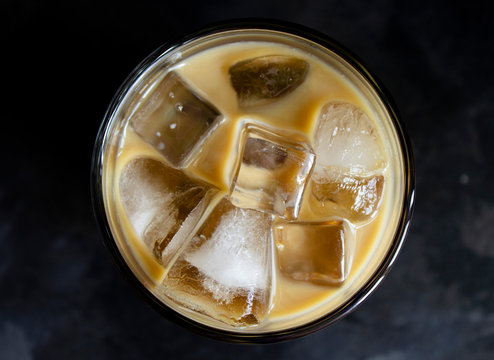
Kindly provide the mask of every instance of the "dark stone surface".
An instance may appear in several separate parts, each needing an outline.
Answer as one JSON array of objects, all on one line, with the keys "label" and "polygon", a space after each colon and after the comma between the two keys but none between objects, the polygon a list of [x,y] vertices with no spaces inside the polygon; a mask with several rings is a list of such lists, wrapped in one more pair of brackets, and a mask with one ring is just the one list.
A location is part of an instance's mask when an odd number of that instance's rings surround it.
[{"label": "dark stone surface", "polygon": [[[0,185],[0,359],[87,359],[200,358],[215,354],[221,358],[346,359],[398,360],[407,359],[494,359],[494,155],[491,144],[494,134],[494,33],[489,6],[474,2],[310,1],[284,1],[255,0],[234,4],[228,1],[186,2],[113,2],[73,1],[58,2],[5,0],[0,6],[2,33],[3,87],[9,95],[2,97],[2,166]],[[414,146],[417,172],[417,199],[415,215],[407,241],[394,268],[380,287],[356,312],[329,328],[297,341],[266,346],[242,346],[222,343],[196,336],[158,316],[138,297],[117,270],[102,242],[90,208],[89,173],[91,152],[99,123],[115,91],[135,65],[158,45],[216,21],[247,16],[270,17],[300,23],[330,35],[357,53],[388,87],[400,109]]]}]

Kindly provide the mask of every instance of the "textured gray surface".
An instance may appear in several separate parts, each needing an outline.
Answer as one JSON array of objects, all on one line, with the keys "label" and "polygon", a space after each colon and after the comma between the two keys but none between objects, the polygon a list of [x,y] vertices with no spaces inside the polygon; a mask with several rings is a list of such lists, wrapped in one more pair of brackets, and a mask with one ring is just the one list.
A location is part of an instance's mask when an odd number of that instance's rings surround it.
[{"label": "textured gray surface", "polygon": [[[492,147],[494,132],[494,78],[491,66],[494,55],[494,31],[490,22],[491,8],[471,2],[430,3],[379,1],[253,1],[236,4],[211,0],[193,6],[189,1],[163,5],[148,1],[129,3],[62,2],[58,5],[27,1],[3,1],[0,11],[5,42],[4,88],[10,93],[2,107],[3,130],[0,145],[3,163],[0,182],[0,359],[88,359],[197,358],[214,354],[221,358],[348,359],[396,360],[409,359],[490,359],[494,358],[494,154]],[[136,295],[117,270],[102,242],[91,212],[89,194],[90,155],[99,122],[116,89],[133,67],[158,45],[215,21],[248,16],[272,17],[296,22],[326,33],[353,50],[378,75],[393,95],[413,142],[417,172],[417,203],[409,237],[393,270],[376,292],[355,312],[342,321],[316,334],[291,342],[266,346],[242,346],[220,343],[196,336],[158,316]]]}]

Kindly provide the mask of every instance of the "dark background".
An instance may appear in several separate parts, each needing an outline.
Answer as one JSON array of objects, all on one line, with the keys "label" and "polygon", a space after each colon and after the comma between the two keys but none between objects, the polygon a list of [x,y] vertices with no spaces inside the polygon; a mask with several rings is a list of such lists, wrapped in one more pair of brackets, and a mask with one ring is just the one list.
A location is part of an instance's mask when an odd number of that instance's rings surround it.
[{"label": "dark background", "polygon": [[[0,173],[0,359],[100,359],[201,358],[207,355],[223,358],[344,359],[396,360],[411,359],[494,359],[494,151],[494,78],[492,68],[494,53],[494,34],[491,7],[470,1],[433,2],[353,1],[281,1],[255,0],[236,3],[224,1],[146,1],[132,2],[68,1],[60,2],[3,0],[0,6],[3,62],[0,153],[2,162]],[[384,83],[395,99],[413,143],[417,174],[417,199],[414,218],[406,244],[388,278],[358,310],[333,326],[307,337],[286,343],[264,346],[242,346],[218,342],[194,335],[164,319],[145,304],[121,276],[103,244],[91,210],[89,183],[91,153],[99,123],[118,86],[140,61],[162,43],[173,40],[215,21],[241,17],[268,17],[296,22],[326,33],[354,51]]]}]

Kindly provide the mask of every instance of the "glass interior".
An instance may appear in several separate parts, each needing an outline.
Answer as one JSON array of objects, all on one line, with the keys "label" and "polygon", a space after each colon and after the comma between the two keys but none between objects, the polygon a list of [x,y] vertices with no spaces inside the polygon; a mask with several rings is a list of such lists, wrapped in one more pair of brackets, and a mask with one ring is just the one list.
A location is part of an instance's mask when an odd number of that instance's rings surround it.
[{"label": "glass interior", "polygon": [[[142,284],[146,296],[159,307],[173,309],[169,314],[177,319],[192,319],[184,321],[203,332],[220,333],[223,338],[248,338],[249,334],[266,338],[282,337],[288,334],[303,334],[337,319],[360,303],[377,285],[395,258],[403,240],[413,201],[413,170],[407,141],[392,107],[375,81],[360,64],[337,46],[316,37],[311,38],[271,29],[248,29],[243,28],[215,32],[191,39],[168,49],[144,62],[126,83],[110,108],[100,132],[100,137],[95,154],[96,197],[101,197],[106,219],[104,225],[111,238],[114,255],[123,261],[120,266],[129,269],[135,282]],[[122,158],[120,152],[129,120],[142,103],[158,84],[158,80],[172,68],[178,67],[192,57],[206,50],[229,44],[250,43],[277,43],[301,51],[317,61],[327,65],[357,93],[360,101],[359,105],[372,120],[383,140],[388,163],[383,201],[372,236],[376,240],[367,245],[359,262],[343,285],[335,289],[302,310],[270,317],[258,326],[236,328],[207,316],[188,309],[174,302],[161,291],[157,281],[162,270],[159,264],[148,260],[149,255],[144,247],[136,246],[135,235],[120,215],[125,213],[118,195],[118,181],[123,164],[131,161],[133,156],[162,160],[153,152],[147,152],[145,148],[139,153]],[[276,287],[276,270],[273,284]],[[274,255],[275,249],[271,248],[270,252]]]}]

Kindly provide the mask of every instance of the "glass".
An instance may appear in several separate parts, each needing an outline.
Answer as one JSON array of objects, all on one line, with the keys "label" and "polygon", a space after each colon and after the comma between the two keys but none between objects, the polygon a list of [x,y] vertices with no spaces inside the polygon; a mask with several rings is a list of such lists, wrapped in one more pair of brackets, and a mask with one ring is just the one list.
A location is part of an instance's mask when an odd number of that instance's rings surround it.
[{"label": "glass", "polygon": [[[93,208],[107,247],[125,277],[155,310],[169,319],[197,333],[217,339],[235,342],[266,343],[281,341],[306,335],[325,327],[340,319],[355,309],[381,282],[395,261],[405,239],[413,210],[415,178],[413,160],[410,143],[396,110],[389,96],[378,81],[357,58],[329,37],[298,25],[276,22],[249,21],[228,23],[209,28],[190,36],[175,44],[162,46],[145,59],[125,81],[115,96],[106,113],[97,137],[93,157],[91,183]],[[314,306],[307,315],[280,320],[271,327],[235,328],[215,321],[177,305],[157,290],[150,276],[155,271],[160,271],[159,265],[140,263],[137,249],[129,249],[125,226],[119,221],[118,210],[122,205],[114,185],[115,170],[119,148],[123,141],[123,132],[148,93],[154,91],[158,76],[166,69],[186,61],[205,50],[242,42],[269,42],[291,47],[316,57],[346,79],[365,100],[366,105],[380,122],[379,126],[388,153],[393,174],[387,184],[387,191],[394,192],[386,206],[386,226],[379,227],[372,244],[364,257],[366,262],[348,285],[336,289],[324,306]],[[215,117],[221,111],[214,108],[215,104],[206,104],[207,119],[196,132],[196,145],[190,143],[182,153],[163,154],[179,169],[191,165],[190,155],[194,147],[202,147],[201,135],[209,133],[208,126],[214,129]],[[209,200],[215,196],[209,187],[200,185],[201,196]],[[199,203],[200,212],[197,217],[203,217],[206,206]],[[154,138],[149,142],[159,149],[159,141]],[[183,181],[177,172],[175,184]],[[153,152],[149,159],[159,160]],[[254,107],[252,111],[254,118],[258,108]],[[277,251],[272,244],[271,253]],[[184,223],[188,220],[178,219]]]}]

